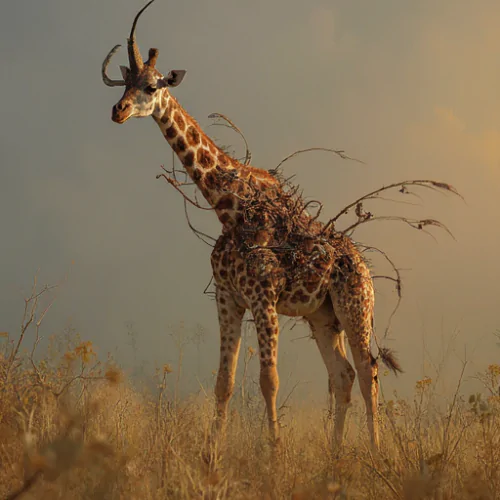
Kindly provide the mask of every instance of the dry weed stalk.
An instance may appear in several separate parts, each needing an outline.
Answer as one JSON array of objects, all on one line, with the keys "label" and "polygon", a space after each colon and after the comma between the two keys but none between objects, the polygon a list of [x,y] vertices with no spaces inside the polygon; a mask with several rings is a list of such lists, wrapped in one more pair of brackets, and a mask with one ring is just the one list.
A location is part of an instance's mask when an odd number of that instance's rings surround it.
[{"label": "dry weed stalk", "polygon": [[[92,345],[75,336],[68,344],[68,356],[60,352],[60,361],[33,358],[47,388],[59,388],[80,372],[81,362],[85,361],[89,377],[70,385],[58,399],[48,390],[40,391],[40,384],[26,353],[24,361],[19,353],[0,406],[0,498],[25,498],[124,498],[152,500],[158,498],[244,500],[267,498],[317,498],[378,500],[382,498],[421,499],[496,499],[500,488],[500,400],[488,388],[496,389],[500,376],[500,368],[493,364],[477,377],[486,383],[485,394],[463,399],[462,381],[465,376],[465,361],[448,405],[440,409],[432,401],[440,397],[435,391],[436,377],[418,380],[413,401],[399,399],[382,403],[386,411],[381,413],[382,448],[380,457],[371,456],[359,430],[365,424],[355,400],[349,427],[350,431],[342,457],[333,457],[328,442],[329,434],[319,426],[311,426],[313,408],[287,417],[282,436],[282,451],[275,466],[269,467],[270,454],[265,439],[258,439],[260,420],[256,416],[263,405],[250,405],[252,386],[256,391],[259,384],[245,384],[245,403],[233,411],[227,449],[213,449],[217,470],[207,468],[199,452],[205,447],[211,420],[211,396],[183,399],[173,405],[173,395],[167,399],[166,382],[172,370],[168,365],[161,369],[159,394],[149,397],[128,386],[117,366],[111,363],[99,369]],[[184,349],[191,336],[181,331],[178,348]],[[289,405],[295,387],[291,384],[290,398],[282,403],[283,408]],[[30,387],[35,389],[34,397],[24,398]],[[69,356],[75,372],[67,374]]]},{"label": "dry weed stalk", "polygon": [[32,352],[33,353],[40,340],[39,332],[42,323],[46,315],[54,303],[55,298],[51,299],[48,304],[37,317],[40,301],[49,291],[55,289],[60,285],[44,285],[39,291],[38,286],[38,274],[35,274],[30,295],[24,299],[24,309],[20,327],[20,333],[16,342],[12,341],[7,331],[3,336],[12,346],[10,354],[5,357],[3,379],[3,388],[7,386],[11,373],[17,366],[19,352],[25,338],[26,333],[31,326],[34,325],[36,338]]}]

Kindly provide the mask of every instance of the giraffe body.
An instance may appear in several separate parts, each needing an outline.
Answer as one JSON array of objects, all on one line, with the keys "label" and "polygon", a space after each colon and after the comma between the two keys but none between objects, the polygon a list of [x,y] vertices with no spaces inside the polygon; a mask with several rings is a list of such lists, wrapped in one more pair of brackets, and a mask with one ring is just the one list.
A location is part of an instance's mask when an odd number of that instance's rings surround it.
[{"label": "giraffe body", "polygon": [[368,427],[373,448],[379,445],[377,420],[378,368],[369,348],[373,327],[374,290],[368,267],[353,242],[347,237],[332,230],[325,232],[323,225],[308,214],[304,203],[285,189],[279,179],[265,170],[243,165],[223,152],[206,134],[170,93],[168,89],[179,84],[186,72],[174,70],[164,77],[156,68],[157,49],[150,49],[148,61],[143,62],[135,40],[135,27],[139,16],[152,0],[136,16],[128,42],[130,68],[121,67],[123,80],[112,80],[106,74],[106,69],[118,46],[110,52],[103,63],[102,76],[107,86],[125,86],[125,93],[113,108],[112,120],[121,124],[133,117],[152,116],[170,145],[222,224],[222,232],[211,255],[220,327],[220,363],[215,390],[217,406],[215,432],[220,432],[226,420],[228,405],[234,388],[236,367],[241,341],[241,326],[245,310],[250,310],[255,320],[260,354],[260,384],[266,404],[271,438],[276,442],[279,433],[276,406],[279,381],[277,369],[279,330],[278,314],[302,318],[309,323],[328,373],[329,402],[331,412],[335,400],[335,443],[340,446],[355,373],[346,356],[345,335],[349,343],[367,411]]},{"label": "giraffe body", "polygon": [[347,335],[360,380],[360,385],[367,409],[368,423],[372,445],[377,449],[379,441],[377,420],[378,368],[370,350],[370,341],[372,330],[374,298],[373,284],[366,264],[348,237],[337,235],[328,242],[317,242],[310,247],[310,257],[315,259],[316,265],[312,268],[309,262],[299,265],[286,264],[277,251],[259,247],[242,254],[238,243],[239,235],[233,231],[219,237],[211,257],[212,266],[217,288],[216,295],[221,332],[220,363],[216,389],[218,404],[218,418],[224,423],[233,387],[241,336],[241,323],[245,310],[250,310],[254,318],[258,338],[261,368],[261,386],[267,406],[271,436],[275,440],[278,436],[276,399],[279,382],[277,370],[279,333],[278,314],[294,317],[304,317],[310,326],[329,375],[329,408],[333,413],[333,402],[335,398],[335,440],[337,445],[341,445],[346,414],[356,373],[347,359],[344,341],[344,331]]}]

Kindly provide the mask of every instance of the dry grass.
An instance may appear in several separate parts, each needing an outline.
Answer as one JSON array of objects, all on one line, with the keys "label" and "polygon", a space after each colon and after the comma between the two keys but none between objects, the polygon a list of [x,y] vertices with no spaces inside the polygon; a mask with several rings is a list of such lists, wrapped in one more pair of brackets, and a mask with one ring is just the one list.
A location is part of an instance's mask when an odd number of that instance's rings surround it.
[{"label": "dry grass", "polygon": [[[71,335],[65,338],[53,338],[45,355],[35,357],[31,348],[26,352],[17,348],[18,340],[5,335],[0,347],[0,498],[193,499],[378,499],[500,499],[500,404],[498,394],[500,367],[492,364],[480,376],[485,388],[484,394],[463,398],[460,390],[461,376],[454,396],[447,402],[437,397],[432,379],[417,381],[414,396],[411,400],[394,400],[381,403],[381,454],[375,458],[369,451],[362,406],[355,404],[350,412],[345,450],[334,456],[330,448],[331,423],[322,409],[288,408],[280,451],[274,456],[267,443],[260,395],[240,392],[233,402],[226,444],[216,452],[216,469],[209,470],[203,459],[212,418],[213,407],[209,389],[184,401],[174,400],[175,374],[168,365],[157,372],[153,391],[133,387],[111,360],[99,361],[91,344]],[[29,321],[35,292],[27,301],[28,312],[23,321]],[[40,329],[36,313],[27,328]],[[249,351],[244,363],[258,362]]]}]

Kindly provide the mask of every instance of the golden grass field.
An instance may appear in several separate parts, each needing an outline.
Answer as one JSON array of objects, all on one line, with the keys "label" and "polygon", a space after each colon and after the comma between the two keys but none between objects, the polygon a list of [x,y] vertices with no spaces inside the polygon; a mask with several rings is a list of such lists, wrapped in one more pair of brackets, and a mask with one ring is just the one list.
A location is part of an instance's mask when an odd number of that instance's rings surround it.
[{"label": "golden grass field", "polygon": [[[284,413],[281,448],[274,456],[267,442],[260,394],[241,390],[246,381],[241,379],[234,398],[226,442],[216,453],[216,469],[209,470],[204,459],[213,412],[212,387],[183,400],[174,397],[177,367],[165,366],[143,387],[131,383],[111,359],[99,360],[91,343],[83,341],[76,335],[53,337],[45,353],[35,355],[41,322],[47,310],[37,311],[36,293],[28,298],[19,336],[2,333],[0,344],[0,498],[47,499],[370,499],[500,499],[500,365],[489,365],[478,376],[484,387],[482,394],[464,395],[461,390],[462,374],[456,382],[456,390],[446,402],[438,396],[431,379],[416,380],[414,396],[406,400],[386,400],[380,402],[381,454],[373,457],[369,450],[362,406],[355,402],[349,413],[345,447],[340,454],[333,454],[330,446],[331,422],[323,408],[302,408],[291,398],[282,409]],[[247,363],[259,363],[251,349],[241,354]]]}]

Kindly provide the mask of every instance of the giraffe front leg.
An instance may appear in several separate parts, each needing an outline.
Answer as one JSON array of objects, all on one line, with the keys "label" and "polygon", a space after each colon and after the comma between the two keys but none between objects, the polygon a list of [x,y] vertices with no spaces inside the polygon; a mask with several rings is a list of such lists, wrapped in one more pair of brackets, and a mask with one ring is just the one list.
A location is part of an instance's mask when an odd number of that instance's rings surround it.
[{"label": "giraffe front leg", "polygon": [[258,338],[260,357],[260,386],[266,405],[271,443],[274,445],[278,443],[279,435],[279,428],[276,404],[279,385],[279,380],[277,368],[277,361],[279,329],[278,316],[275,302],[271,302],[264,298],[261,303],[257,305],[253,308],[253,312]]},{"label": "giraffe front leg", "polygon": [[241,341],[241,325],[245,310],[236,304],[235,300],[229,292],[219,287],[217,287],[216,297],[220,329],[220,362],[215,389],[216,405],[215,432],[216,438],[223,431],[227,418],[227,413],[229,402],[233,392],[235,381],[235,375]]}]

